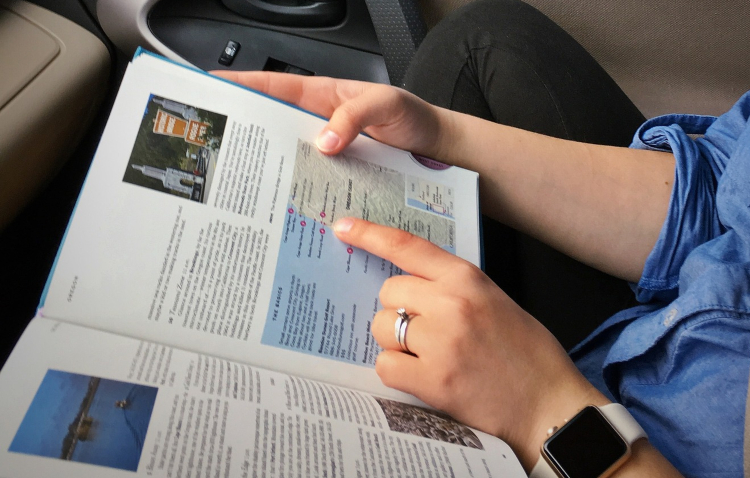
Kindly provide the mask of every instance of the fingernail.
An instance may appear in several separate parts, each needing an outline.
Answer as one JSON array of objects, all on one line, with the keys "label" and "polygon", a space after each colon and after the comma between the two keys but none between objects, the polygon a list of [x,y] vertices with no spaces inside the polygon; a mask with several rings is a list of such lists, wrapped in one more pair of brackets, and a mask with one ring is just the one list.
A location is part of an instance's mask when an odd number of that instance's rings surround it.
[{"label": "fingernail", "polygon": [[316,141],[317,146],[320,151],[324,152],[328,152],[332,151],[339,145],[340,141],[340,137],[334,132],[326,129],[319,135]]},{"label": "fingernail", "polygon": [[342,233],[347,233],[352,227],[354,223],[354,219],[346,217],[348,218],[343,218],[336,221],[333,226],[335,232]]}]

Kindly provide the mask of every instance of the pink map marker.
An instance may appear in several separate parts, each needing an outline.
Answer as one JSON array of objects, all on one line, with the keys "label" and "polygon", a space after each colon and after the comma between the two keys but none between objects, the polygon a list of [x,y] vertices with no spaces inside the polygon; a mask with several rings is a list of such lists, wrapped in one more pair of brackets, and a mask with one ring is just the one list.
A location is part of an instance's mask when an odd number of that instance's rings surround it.
[{"label": "pink map marker", "polygon": [[349,254],[353,254],[353,248],[349,247],[348,246],[347,251]]},{"label": "pink map marker", "polygon": [[288,211],[288,213],[292,214],[294,213],[294,209],[293,208],[289,208]]},{"label": "pink map marker", "polygon": [[325,218],[326,216],[325,212],[323,210],[320,214],[321,219],[322,218]]},{"label": "pink map marker", "polygon": [[302,220],[300,223],[301,226],[304,227],[306,226],[306,221]]},{"label": "pink map marker", "polygon": [[320,234],[324,235],[326,232],[324,228],[322,228],[319,230]]}]

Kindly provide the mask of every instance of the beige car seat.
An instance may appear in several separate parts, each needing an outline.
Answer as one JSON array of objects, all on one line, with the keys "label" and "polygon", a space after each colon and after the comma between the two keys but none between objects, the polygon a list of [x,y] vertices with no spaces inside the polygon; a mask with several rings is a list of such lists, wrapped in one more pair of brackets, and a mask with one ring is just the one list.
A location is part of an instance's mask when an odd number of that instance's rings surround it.
[{"label": "beige car seat", "polygon": [[107,89],[110,59],[106,46],[92,34],[70,21],[45,9],[21,0],[0,0],[0,230],[12,220],[15,216],[48,181],[66,161],[93,118]]},{"label": "beige car seat", "polygon": [[[629,2],[594,0],[524,0],[548,16],[568,32],[596,58],[647,117],[673,112],[709,114],[720,114],[728,109],[742,94],[750,89],[750,7],[749,1],[657,0]],[[471,0],[419,0],[428,26],[432,26],[449,12]]]}]

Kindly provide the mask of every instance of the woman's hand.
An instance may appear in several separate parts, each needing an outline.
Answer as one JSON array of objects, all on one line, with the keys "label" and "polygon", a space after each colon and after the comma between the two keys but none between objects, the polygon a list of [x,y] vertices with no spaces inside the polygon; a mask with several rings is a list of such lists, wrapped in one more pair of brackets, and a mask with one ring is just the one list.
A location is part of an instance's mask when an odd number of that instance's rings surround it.
[{"label": "woman's hand", "polygon": [[317,147],[326,154],[336,154],[351,142],[361,131],[386,144],[434,158],[439,158],[442,146],[449,140],[450,113],[427,103],[405,90],[386,85],[321,77],[307,77],[282,73],[262,72],[212,71],[213,74],[269,95],[330,119],[329,123],[318,136]]},{"label": "woman's hand", "polygon": [[[383,309],[376,314],[372,327],[373,336],[385,350],[377,357],[376,370],[384,384],[414,395],[430,405],[447,412],[461,422],[502,438],[511,445],[527,469],[535,464],[547,428],[560,424],[588,404],[604,404],[608,402],[578,371],[554,337],[538,322],[520,308],[478,268],[426,241],[406,232],[356,219],[345,218],[335,222],[334,229],[340,240],[389,260],[411,275],[395,276],[386,281],[379,294]],[[406,345],[413,355],[403,353],[395,336],[396,309],[405,308],[410,317],[407,333]]]}]

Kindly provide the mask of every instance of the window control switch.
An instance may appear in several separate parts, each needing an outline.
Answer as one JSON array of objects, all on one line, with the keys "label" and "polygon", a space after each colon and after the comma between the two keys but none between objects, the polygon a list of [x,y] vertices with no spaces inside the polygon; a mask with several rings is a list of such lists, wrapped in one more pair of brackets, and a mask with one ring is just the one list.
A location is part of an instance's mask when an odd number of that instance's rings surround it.
[{"label": "window control switch", "polygon": [[234,60],[235,57],[240,48],[240,43],[230,40],[227,43],[218,61],[222,65],[226,66],[230,66]]}]

